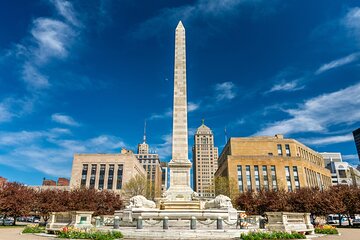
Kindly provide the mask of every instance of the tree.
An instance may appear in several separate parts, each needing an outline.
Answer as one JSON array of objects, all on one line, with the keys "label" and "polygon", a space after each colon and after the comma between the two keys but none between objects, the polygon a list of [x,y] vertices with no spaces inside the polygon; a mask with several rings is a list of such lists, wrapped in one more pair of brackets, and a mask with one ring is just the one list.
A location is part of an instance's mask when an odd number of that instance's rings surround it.
[{"label": "tree", "polygon": [[230,179],[226,177],[218,176],[220,177],[215,177],[215,194],[216,196],[221,194],[229,197],[234,200],[238,193],[238,190],[236,181],[232,178]]},{"label": "tree", "polygon": [[115,210],[119,210],[123,208],[123,202],[120,196],[111,191],[110,191],[105,190],[97,192],[96,200],[97,199],[96,205],[96,209],[94,213],[94,215],[113,215],[115,211]]},{"label": "tree", "polygon": [[57,190],[47,189],[45,190],[40,190],[35,193],[35,203],[34,209],[44,220],[46,222],[48,221],[49,215],[52,212],[59,212],[67,210],[66,206],[63,204],[67,202],[63,199],[64,194],[66,194],[65,191]]},{"label": "tree", "polygon": [[16,224],[16,218],[20,216],[27,215],[31,212],[34,206],[35,194],[34,190],[25,186],[22,184],[15,182],[6,182],[0,190],[0,212],[6,216],[10,216],[14,218],[13,226]]},{"label": "tree", "polygon": [[126,184],[125,182],[123,189],[126,197],[129,198],[130,198],[137,195],[142,195],[148,198],[149,197],[147,193],[148,193],[148,182],[146,178],[140,175],[136,175],[130,179]]},{"label": "tree", "polygon": [[249,191],[242,193],[238,195],[235,201],[235,205],[236,205],[238,209],[245,210],[248,214],[252,214],[263,215],[267,212],[276,211],[289,211],[288,198],[288,193],[284,190],[276,190],[278,191],[270,190],[263,190],[263,189],[257,192]]}]

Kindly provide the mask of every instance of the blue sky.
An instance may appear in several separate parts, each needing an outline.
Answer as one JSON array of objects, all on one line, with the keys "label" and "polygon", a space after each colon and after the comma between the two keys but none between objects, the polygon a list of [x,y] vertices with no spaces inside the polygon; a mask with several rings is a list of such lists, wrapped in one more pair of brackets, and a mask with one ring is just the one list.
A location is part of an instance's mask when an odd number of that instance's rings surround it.
[{"label": "blue sky", "polygon": [[172,123],[171,116],[173,81],[174,31],[178,21],[183,20],[187,36],[187,63],[189,114],[188,118],[190,145],[195,130],[201,123],[201,118],[214,131],[216,145],[221,149],[225,142],[224,131],[226,126],[228,136],[272,135],[279,133],[298,140],[318,151],[339,151],[347,161],[357,165],[358,161],[351,132],[360,126],[360,2],[351,0],[296,1],[292,0],[152,1],[118,0],[78,1],[53,0],[25,1],[7,0],[0,9],[0,139],[0,176],[29,184],[40,184],[43,178],[69,177],[73,153],[101,153],[119,152],[122,146],[134,150],[142,138],[144,120],[147,119],[147,139],[152,149],[157,151],[163,161],[170,161]]}]

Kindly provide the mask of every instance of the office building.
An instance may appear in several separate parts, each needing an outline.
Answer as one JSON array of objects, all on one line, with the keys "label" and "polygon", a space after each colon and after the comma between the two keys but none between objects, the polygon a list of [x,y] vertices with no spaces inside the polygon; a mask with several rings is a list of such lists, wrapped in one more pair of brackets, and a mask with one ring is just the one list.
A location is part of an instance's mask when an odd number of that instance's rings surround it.
[{"label": "office building", "polygon": [[219,157],[218,163],[219,167],[215,175],[225,177],[232,181],[236,182],[238,192],[250,191],[259,191],[261,188],[266,190],[271,189],[276,190],[281,188],[286,190],[291,191],[304,187],[317,187],[321,190],[331,186],[331,174],[329,170],[324,167],[324,162],[323,158],[320,154],[301,143],[293,139],[288,139],[279,134],[272,137],[246,137],[230,138]]},{"label": "office building", "polygon": [[218,148],[214,146],[214,136],[211,129],[205,125],[203,121],[201,126],[197,130],[194,136],[193,156],[193,177],[194,191],[197,192],[200,197],[209,197],[207,198],[215,197],[215,193],[214,176],[218,166],[217,162],[218,156]]}]

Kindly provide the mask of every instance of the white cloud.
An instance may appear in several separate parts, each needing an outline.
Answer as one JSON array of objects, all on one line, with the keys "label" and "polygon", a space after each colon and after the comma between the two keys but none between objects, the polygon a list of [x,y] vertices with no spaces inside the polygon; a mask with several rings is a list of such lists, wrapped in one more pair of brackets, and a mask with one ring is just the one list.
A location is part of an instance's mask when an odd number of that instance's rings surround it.
[{"label": "white cloud", "polygon": [[67,21],[76,26],[80,26],[81,24],[78,19],[75,11],[72,4],[68,1],[60,0],[52,0],[52,1],[56,8],[59,14],[63,16]]},{"label": "white cloud", "polygon": [[0,103],[0,122],[5,122],[10,121],[13,116],[13,115],[9,110],[8,106],[4,103]]},{"label": "white cloud", "polygon": [[[167,28],[176,24],[180,20],[184,21],[188,23],[197,19],[204,19],[208,20],[207,23],[212,19],[225,19],[228,21],[233,14],[241,9],[240,7],[241,5],[258,3],[262,2],[265,3],[269,1],[255,0],[198,0],[192,4],[184,5],[177,7],[172,8],[168,8],[161,10],[159,15],[156,16],[149,19],[140,25],[138,29],[135,31],[134,35],[138,37],[156,37],[161,30],[165,27]],[[267,10],[272,11],[272,9],[263,7],[261,8],[262,14]],[[214,29],[214,24],[210,29]]]},{"label": "white cloud", "polygon": [[305,86],[300,86],[298,85],[299,81],[298,80],[294,80],[292,81],[279,83],[274,85],[271,89],[266,92],[267,93],[269,93],[277,91],[286,91],[290,92],[300,90],[305,88]]},{"label": "white cloud", "polygon": [[77,122],[70,116],[58,113],[56,113],[51,116],[52,121],[63,124],[71,126],[78,126],[81,125]]},{"label": "white cloud", "polygon": [[172,135],[171,133],[162,136],[163,143],[159,144],[155,144],[154,147],[154,148],[159,155],[160,155],[162,159],[160,160],[164,161],[171,158],[172,152]]},{"label": "white cloud", "polygon": [[352,54],[351,54],[342,58],[334,60],[321,66],[315,73],[316,74],[320,74],[324,72],[328,71],[332,69],[340,67],[353,62],[357,60],[359,58],[360,54],[358,53],[354,53]]},{"label": "white cloud", "polygon": [[149,120],[161,119],[168,118],[172,116],[172,109],[167,109],[165,112],[160,114],[156,113],[152,114],[149,118]]},{"label": "white cloud", "polygon": [[326,132],[328,127],[340,124],[352,124],[360,121],[360,83],[348,87],[334,92],[321,95],[313,98],[306,101],[297,108],[293,109],[285,110],[290,116],[290,118],[269,124],[254,135],[273,135],[278,133],[285,134],[304,132]]},{"label": "white cloud", "polygon": [[216,101],[229,100],[230,100],[236,97],[236,87],[234,83],[230,82],[225,82],[217,84],[215,86]]},{"label": "white cloud", "polygon": [[189,102],[188,105],[188,112],[192,112],[196,110],[200,107],[200,104],[199,103]]},{"label": "white cloud", "polygon": [[96,137],[83,140],[69,138],[70,131],[66,129],[55,128],[44,131],[30,131],[8,132],[0,132],[0,144],[2,151],[0,154],[0,164],[7,165],[25,171],[31,169],[35,169],[41,172],[54,176],[70,176],[71,172],[71,164],[74,153],[99,153],[120,152],[120,147],[128,147],[119,137],[108,135],[101,135]]},{"label": "white cloud", "polygon": [[301,141],[308,144],[315,145],[327,145],[339,143],[353,141],[353,136],[350,134],[346,135],[336,136],[313,138],[302,139]]},{"label": "white cloud", "polygon": [[40,73],[38,71],[34,66],[28,63],[25,63],[22,70],[22,77],[25,82],[32,88],[38,89],[50,87],[48,86],[50,85],[48,79]]},{"label": "white cloud", "polygon": [[81,28],[81,24],[76,17],[76,13],[73,8],[72,4],[68,1],[60,0],[49,0],[59,16],[55,17],[40,17],[33,20],[30,29],[29,35],[25,37],[20,43],[14,45],[13,49],[9,50],[6,57],[15,57],[21,67],[20,68],[20,77],[31,91],[46,88],[50,86],[50,76],[46,76],[44,73],[48,64],[55,60],[63,60],[67,58],[70,50],[79,35]]},{"label": "white cloud", "polygon": [[355,36],[356,40],[360,43],[360,7],[355,7],[350,9],[343,20],[343,22],[347,28],[351,35]]},{"label": "white cloud", "polygon": [[0,123],[3,122],[8,122],[12,120],[17,117],[19,117],[25,114],[27,114],[33,110],[33,106],[35,99],[34,97],[30,98],[21,98],[9,97],[0,102]]},{"label": "white cloud", "polygon": [[48,18],[39,18],[33,21],[33,27],[31,31],[32,36],[36,42],[38,48],[32,49],[32,53],[36,58],[37,61],[45,62],[51,57],[62,58],[66,57],[69,51],[67,50],[69,38],[73,36],[74,33],[71,27],[65,23],[61,21]]}]

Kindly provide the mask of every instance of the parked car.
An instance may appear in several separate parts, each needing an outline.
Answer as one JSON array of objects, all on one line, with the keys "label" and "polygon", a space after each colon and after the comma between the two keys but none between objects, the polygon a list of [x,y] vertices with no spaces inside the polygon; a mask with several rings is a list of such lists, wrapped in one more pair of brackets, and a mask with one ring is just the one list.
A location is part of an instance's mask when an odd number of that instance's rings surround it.
[{"label": "parked car", "polygon": [[355,225],[360,225],[360,218],[356,218],[352,220],[352,224]]},{"label": "parked car", "polygon": [[328,214],[327,220],[327,224],[339,224],[339,215],[331,214],[329,216]]},{"label": "parked car", "polygon": [[5,226],[12,225],[14,224],[14,219],[12,218],[7,218],[3,219],[5,218],[0,218],[0,225],[5,225],[3,226],[7,225]]}]

